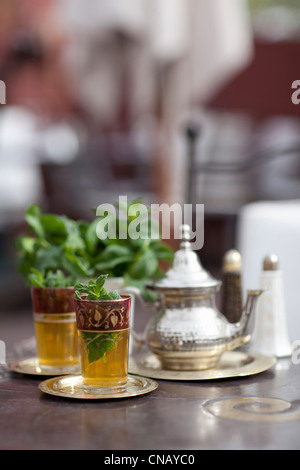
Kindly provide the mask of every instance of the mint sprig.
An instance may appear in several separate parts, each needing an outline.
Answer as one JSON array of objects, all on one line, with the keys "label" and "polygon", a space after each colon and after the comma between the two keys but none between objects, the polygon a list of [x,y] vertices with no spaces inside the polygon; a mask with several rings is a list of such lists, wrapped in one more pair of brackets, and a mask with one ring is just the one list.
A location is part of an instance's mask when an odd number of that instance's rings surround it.
[{"label": "mint sprig", "polygon": [[115,290],[108,293],[107,292],[104,286],[105,282],[108,277],[108,274],[103,274],[98,277],[96,281],[92,280],[89,280],[88,284],[86,284],[79,282],[75,284],[75,298],[78,300],[82,300],[81,294],[85,294],[85,300],[117,300],[122,298]]},{"label": "mint sprig", "polygon": [[[105,363],[106,359],[106,355],[115,348],[118,342],[121,338],[121,332],[83,332],[81,334],[87,350],[88,360],[89,364],[97,361],[101,358]],[[91,280],[86,284],[80,282],[75,284],[75,299],[82,300],[82,294],[85,295],[85,300],[90,300],[94,301],[101,300],[117,300],[122,298],[117,291],[111,291],[108,294],[104,286],[108,275],[104,274],[98,277],[96,281]]]},{"label": "mint sprig", "polygon": [[107,332],[103,333],[85,332],[81,332],[83,340],[84,340],[88,355],[88,360],[89,364],[97,361],[101,358],[106,363],[106,355],[115,348],[118,342],[121,338],[121,333],[109,333]]}]

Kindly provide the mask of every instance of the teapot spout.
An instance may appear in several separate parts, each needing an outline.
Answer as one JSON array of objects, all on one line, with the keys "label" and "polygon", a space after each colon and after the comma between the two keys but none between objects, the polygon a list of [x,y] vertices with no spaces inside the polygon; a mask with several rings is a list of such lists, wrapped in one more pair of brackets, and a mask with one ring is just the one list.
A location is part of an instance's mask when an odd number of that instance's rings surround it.
[{"label": "teapot spout", "polygon": [[246,302],[239,322],[233,325],[234,330],[230,342],[229,349],[234,349],[243,345],[247,343],[251,338],[254,329],[255,319],[255,311],[258,299],[263,292],[263,290],[248,290]]}]

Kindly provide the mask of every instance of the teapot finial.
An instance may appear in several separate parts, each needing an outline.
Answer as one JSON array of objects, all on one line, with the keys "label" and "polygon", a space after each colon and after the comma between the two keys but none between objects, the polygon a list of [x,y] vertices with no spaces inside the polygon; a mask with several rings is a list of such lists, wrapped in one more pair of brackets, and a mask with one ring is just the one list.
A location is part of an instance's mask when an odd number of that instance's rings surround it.
[{"label": "teapot finial", "polygon": [[180,226],[181,238],[182,240],[180,244],[180,249],[191,249],[191,242],[190,244],[191,236],[191,230],[189,225],[185,224],[184,224]]},{"label": "teapot finial", "polygon": [[190,225],[184,224],[179,227],[179,235],[181,240],[179,248],[175,253],[173,263],[171,267],[160,280],[150,287],[157,290],[166,288],[171,289],[175,289],[194,288],[196,289],[205,287],[206,288],[212,287],[213,288],[220,288],[220,281],[215,279],[203,268],[200,260],[197,254],[193,249],[191,241],[192,235]]}]

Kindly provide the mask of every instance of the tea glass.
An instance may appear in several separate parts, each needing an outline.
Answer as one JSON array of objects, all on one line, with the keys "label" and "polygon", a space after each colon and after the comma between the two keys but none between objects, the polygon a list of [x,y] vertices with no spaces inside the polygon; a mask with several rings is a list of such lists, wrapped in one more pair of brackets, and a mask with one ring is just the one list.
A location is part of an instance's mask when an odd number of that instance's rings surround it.
[{"label": "tea glass", "polygon": [[99,393],[117,393],[126,390],[128,375],[129,337],[130,326],[131,296],[122,295],[121,299],[113,300],[79,300],[75,299],[75,305],[77,324],[79,343],[80,359],[83,388],[86,392]]},{"label": "tea glass", "polygon": [[47,288],[31,287],[31,293],[38,361],[40,366],[46,370],[54,370],[58,372],[72,372],[79,364],[79,357],[78,340],[74,299],[74,287],[60,288]]}]

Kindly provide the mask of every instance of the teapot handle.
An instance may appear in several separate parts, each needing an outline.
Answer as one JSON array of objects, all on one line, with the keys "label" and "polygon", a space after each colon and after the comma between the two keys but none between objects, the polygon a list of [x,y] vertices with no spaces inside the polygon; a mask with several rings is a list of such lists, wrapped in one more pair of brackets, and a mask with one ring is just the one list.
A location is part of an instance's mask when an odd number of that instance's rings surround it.
[{"label": "teapot handle", "polygon": [[158,311],[161,307],[161,303],[158,299],[154,302],[150,302],[146,301],[142,294],[140,289],[134,286],[126,286],[119,289],[118,288],[118,293],[121,294],[132,294],[133,296],[138,298],[144,308]]}]

